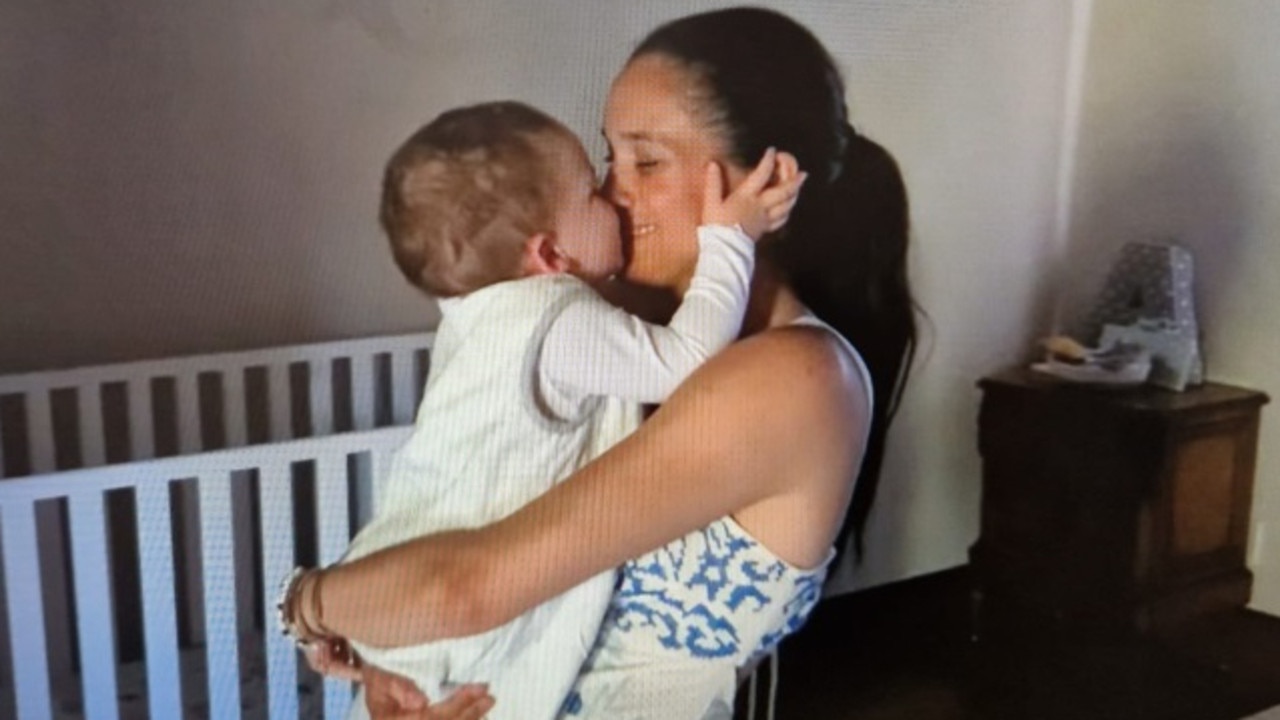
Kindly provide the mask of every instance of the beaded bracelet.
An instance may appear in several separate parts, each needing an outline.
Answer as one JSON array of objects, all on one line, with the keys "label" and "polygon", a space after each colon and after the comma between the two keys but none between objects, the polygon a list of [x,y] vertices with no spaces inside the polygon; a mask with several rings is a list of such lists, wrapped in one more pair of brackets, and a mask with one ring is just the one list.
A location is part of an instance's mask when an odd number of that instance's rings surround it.
[{"label": "beaded bracelet", "polygon": [[293,594],[300,580],[305,573],[305,569],[301,567],[295,567],[281,582],[276,604],[278,626],[282,634],[291,638],[298,647],[306,648],[310,644],[303,640],[294,621],[292,610]]},{"label": "beaded bracelet", "polygon": [[[320,585],[324,576],[323,572],[296,566],[281,582],[276,605],[278,625],[282,634],[290,637],[296,646],[303,649],[309,649],[316,641],[326,638],[329,634],[323,623],[323,611],[320,595]],[[308,623],[304,613],[296,611],[306,578],[315,575],[315,585],[312,589],[312,618],[318,627],[314,628]]]}]

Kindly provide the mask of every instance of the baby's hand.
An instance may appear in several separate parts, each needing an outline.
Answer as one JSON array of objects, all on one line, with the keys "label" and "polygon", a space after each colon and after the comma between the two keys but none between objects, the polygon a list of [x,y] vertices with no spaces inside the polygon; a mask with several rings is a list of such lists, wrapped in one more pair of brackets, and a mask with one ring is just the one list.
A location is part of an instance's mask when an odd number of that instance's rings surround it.
[{"label": "baby's hand", "polygon": [[721,168],[715,162],[708,164],[704,192],[702,219],[703,224],[738,225],[754,240],[785,225],[807,174],[800,172],[789,178],[779,177],[780,165],[777,150],[769,147],[755,169],[726,198],[724,194]]}]

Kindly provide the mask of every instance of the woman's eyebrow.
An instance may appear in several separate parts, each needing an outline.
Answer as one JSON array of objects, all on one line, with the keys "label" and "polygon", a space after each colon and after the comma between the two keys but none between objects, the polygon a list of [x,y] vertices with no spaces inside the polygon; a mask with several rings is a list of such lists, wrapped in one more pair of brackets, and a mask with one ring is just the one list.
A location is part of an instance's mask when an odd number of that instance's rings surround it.
[{"label": "woman's eyebrow", "polygon": [[[636,142],[658,142],[658,139],[650,133],[645,131],[625,131],[618,134],[618,139]],[[601,134],[608,140],[606,132],[602,129]]]}]

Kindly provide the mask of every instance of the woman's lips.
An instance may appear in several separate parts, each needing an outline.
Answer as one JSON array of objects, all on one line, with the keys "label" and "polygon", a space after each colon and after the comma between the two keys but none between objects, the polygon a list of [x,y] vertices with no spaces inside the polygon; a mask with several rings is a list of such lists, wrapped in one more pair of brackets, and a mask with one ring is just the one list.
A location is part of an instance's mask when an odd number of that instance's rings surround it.
[{"label": "woman's lips", "polygon": [[633,227],[633,236],[641,236],[650,234],[656,231],[658,225],[654,224],[635,224]]}]

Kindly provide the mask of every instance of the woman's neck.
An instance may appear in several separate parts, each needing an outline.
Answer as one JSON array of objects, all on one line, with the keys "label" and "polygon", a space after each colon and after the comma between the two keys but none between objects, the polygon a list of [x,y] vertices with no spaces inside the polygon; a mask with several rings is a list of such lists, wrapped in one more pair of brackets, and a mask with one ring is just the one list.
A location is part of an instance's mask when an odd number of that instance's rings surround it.
[{"label": "woman's neck", "polygon": [[[807,311],[789,285],[767,263],[757,262],[751,283],[749,299],[740,336],[745,337],[770,328],[788,324]],[[596,289],[610,302],[650,322],[665,324],[669,322],[680,302],[680,295],[671,289],[638,285],[621,280],[596,284]]]},{"label": "woman's neck", "polygon": [[750,289],[750,297],[741,333],[743,338],[765,330],[789,324],[807,311],[790,286],[773,267],[765,262],[757,262]]},{"label": "woman's neck", "polygon": [[609,302],[649,322],[665,324],[669,322],[680,302],[680,296],[670,288],[649,286],[632,283],[622,279],[614,279],[601,283],[597,283],[593,286]]}]

